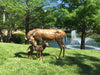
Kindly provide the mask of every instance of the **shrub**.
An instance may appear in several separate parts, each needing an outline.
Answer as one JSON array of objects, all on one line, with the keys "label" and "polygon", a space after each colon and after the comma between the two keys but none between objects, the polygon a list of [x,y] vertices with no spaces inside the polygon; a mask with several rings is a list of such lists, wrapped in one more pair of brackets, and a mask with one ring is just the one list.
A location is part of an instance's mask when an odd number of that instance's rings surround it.
[{"label": "shrub", "polygon": [[17,34],[12,34],[11,42],[12,41],[15,43],[19,43],[20,44],[25,43],[25,34],[23,33],[15,33]]}]

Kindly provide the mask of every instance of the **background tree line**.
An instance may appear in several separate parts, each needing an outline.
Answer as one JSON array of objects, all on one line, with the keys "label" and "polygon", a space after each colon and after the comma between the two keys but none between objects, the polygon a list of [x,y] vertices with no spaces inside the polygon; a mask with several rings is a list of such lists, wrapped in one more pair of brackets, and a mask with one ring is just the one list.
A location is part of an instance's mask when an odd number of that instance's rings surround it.
[{"label": "background tree line", "polygon": [[[27,35],[28,31],[33,29],[36,28],[64,28],[72,30],[75,29],[81,32],[82,32],[81,39],[82,37],[81,45],[81,49],[84,49],[85,47],[85,42],[86,30],[92,30],[93,32],[100,33],[100,9],[99,4],[100,6],[100,0],[66,0],[32,0],[0,0],[0,38],[1,41],[10,42],[10,39],[12,35],[12,30],[16,30],[18,29],[25,30],[25,35]],[[2,29],[7,29],[8,33],[7,32],[6,40],[3,40],[4,36],[2,33]],[[27,43],[27,40],[24,42]]]}]

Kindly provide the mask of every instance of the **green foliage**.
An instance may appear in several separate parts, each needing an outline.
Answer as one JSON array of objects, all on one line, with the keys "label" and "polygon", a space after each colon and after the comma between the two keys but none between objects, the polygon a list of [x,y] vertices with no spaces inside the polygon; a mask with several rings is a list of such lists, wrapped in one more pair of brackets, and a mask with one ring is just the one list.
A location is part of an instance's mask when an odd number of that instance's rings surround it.
[{"label": "green foliage", "polygon": [[4,43],[0,43],[0,75],[34,75],[32,74],[37,75],[99,75],[100,73],[100,51],[86,50],[70,50],[66,49],[66,53],[64,58],[58,60],[58,59],[55,58],[58,57],[60,50],[61,49],[55,48],[51,48],[53,47],[46,48],[43,52],[43,61],[44,59],[43,63],[41,58],[40,61],[38,58],[36,61],[35,57],[36,53],[35,51],[32,56],[34,58],[33,60],[29,60],[28,58],[27,51],[28,53],[27,49],[29,45],[16,44]]},{"label": "green foliage", "polygon": [[58,16],[57,19],[57,25],[55,26],[59,27],[60,26],[61,27],[74,28],[73,26],[75,23],[74,22],[77,15],[76,16],[76,12],[74,12],[74,11],[70,13],[68,10],[69,9],[62,8],[60,9],[58,9],[60,10],[56,12]]},{"label": "green foliage", "polygon": [[[66,21],[61,20],[62,22],[62,23],[66,24],[66,27],[68,27],[72,29],[76,29],[80,31],[81,29],[82,31],[82,26],[85,25],[86,25],[86,29],[93,29],[95,31],[98,27],[100,25],[100,21],[99,16],[100,18],[99,13],[100,15],[99,11],[100,9],[99,4],[100,6],[100,0],[74,0],[76,1],[72,0],[63,0],[64,3],[62,4],[65,6],[60,9],[64,8],[62,9],[69,11],[69,13],[65,13],[67,14],[63,16],[63,19]],[[66,7],[66,2],[68,4]],[[62,12],[61,14],[63,14]]]},{"label": "green foliage", "polygon": [[11,42],[12,41],[15,43],[19,43],[20,44],[25,43],[25,34],[23,33],[15,33],[17,34],[12,34]]},{"label": "green foliage", "polygon": [[30,27],[31,29],[36,28],[51,28],[55,26],[56,20],[55,13],[56,15],[55,11],[51,10],[53,9],[48,9],[46,12],[43,8],[41,8],[37,11],[35,11],[31,13],[31,17],[30,22],[31,26]]},{"label": "green foliage", "polygon": [[96,40],[100,41],[100,35],[94,34],[87,36],[91,38],[92,38]]},{"label": "green foliage", "polygon": [[[29,24],[30,22],[30,29],[37,28],[53,28],[51,27],[65,28],[76,29],[80,31],[82,25],[86,25],[87,27],[87,29],[94,29],[92,30],[96,31],[96,28],[98,33],[99,29],[97,29],[100,25],[100,18],[99,20],[100,14],[99,16],[100,12],[100,6],[99,8],[100,3],[100,0],[74,0],[76,1],[72,0],[62,0],[62,5],[64,5],[60,8],[61,7],[50,7],[50,10],[49,8],[45,10],[43,7],[48,5],[49,3],[49,1],[41,0],[24,0],[26,1],[22,0],[0,0],[0,27],[8,28],[7,27],[9,26],[7,26],[8,24],[12,26],[13,29],[19,29],[17,28],[21,29],[26,27],[24,26],[26,22],[25,23],[25,19],[27,15],[27,10],[29,10],[29,15],[30,19]],[[4,8],[6,13],[6,19],[5,24],[3,27],[2,18],[3,12]],[[50,2],[54,2],[57,0],[50,0]],[[29,5],[28,7],[27,3],[28,1]]]},{"label": "green foliage", "polygon": [[[10,0],[6,1],[8,0],[2,0],[4,1],[0,0],[0,8],[1,6],[4,7],[4,6],[6,7],[2,9],[0,13],[0,17],[1,16],[4,14],[2,13],[5,8],[6,16],[6,18],[5,25],[9,25],[8,24],[12,25],[13,30],[14,28],[17,29],[15,28],[20,28],[21,29],[25,27],[24,24],[25,26],[25,19],[27,15],[27,10],[29,10],[29,12],[30,14],[29,14],[31,18],[31,16],[32,15],[38,16],[34,14],[31,13],[36,12],[37,12],[37,13],[41,11],[38,9],[44,8],[42,7],[48,4],[44,2],[46,1],[44,0],[30,0],[32,1],[28,0],[24,1],[25,0]],[[30,27],[32,25],[31,20],[29,23],[30,23]],[[41,23],[37,22],[39,26],[39,24]],[[33,17],[32,17],[33,20],[35,18]],[[0,20],[1,21],[2,21],[2,17]],[[29,6],[27,4],[28,2]],[[39,15],[41,14],[40,12]],[[30,21],[31,19],[30,17]]]},{"label": "green foliage", "polygon": [[1,21],[2,25],[5,25],[1,28],[6,28],[7,30],[9,24],[10,26],[11,24],[11,28],[15,29],[16,27],[19,28],[21,24],[22,25],[24,24],[22,24],[24,20],[25,9],[26,11],[25,7],[26,9],[24,2],[24,0],[17,1],[15,0],[2,0],[4,1],[0,0],[0,5],[2,8],[1,13],[0,11],[1,15],[0,16],[4,17],[3,16],[3,12],[5,9],[5,23],[3,24],[2,18],[0,19],[2,22]]},{"label": "green foliage", "polygon": [[46,12],[44,20],[44,22],[46,22],[44,26],[46,28],[50,28],[55,27],[56,21],[57,21],[56,12],[51,9],[48,9]]}]

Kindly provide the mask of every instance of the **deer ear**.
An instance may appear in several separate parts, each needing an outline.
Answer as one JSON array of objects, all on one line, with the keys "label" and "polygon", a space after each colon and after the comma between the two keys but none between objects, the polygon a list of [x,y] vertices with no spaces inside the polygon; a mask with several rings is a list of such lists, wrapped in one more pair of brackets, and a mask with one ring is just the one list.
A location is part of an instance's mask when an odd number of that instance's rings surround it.
[{"label": "deer ear", "polygon": [[36,34],[36,31],[34,31],[33,36]]},{"label": "deer ear", "polygon": [[27,40],[27,37],[25,35],[25,40]]}]

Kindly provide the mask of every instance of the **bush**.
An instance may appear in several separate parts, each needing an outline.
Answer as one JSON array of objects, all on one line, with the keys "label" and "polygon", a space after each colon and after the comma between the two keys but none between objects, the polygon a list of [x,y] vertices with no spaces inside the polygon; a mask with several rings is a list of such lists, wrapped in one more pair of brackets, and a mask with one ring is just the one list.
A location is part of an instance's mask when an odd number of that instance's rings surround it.
[{"label": "bush", "polygon": [[100,35],[94,35],[96,34],[88,36],[89,37],[95,39],[95,40],[100,42]]},{"label": "bush", "polygon": [[19,43],[20,44],[25,43],[25,34],[23,33],[15,33],[17,34],[12,34],[11,42],[12,41],[15,43]]}]

